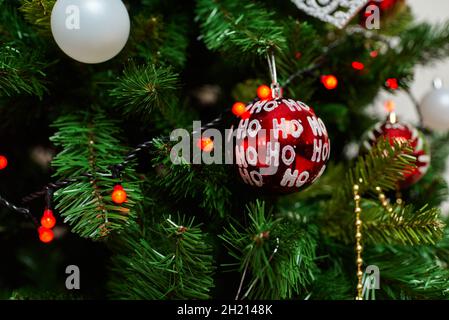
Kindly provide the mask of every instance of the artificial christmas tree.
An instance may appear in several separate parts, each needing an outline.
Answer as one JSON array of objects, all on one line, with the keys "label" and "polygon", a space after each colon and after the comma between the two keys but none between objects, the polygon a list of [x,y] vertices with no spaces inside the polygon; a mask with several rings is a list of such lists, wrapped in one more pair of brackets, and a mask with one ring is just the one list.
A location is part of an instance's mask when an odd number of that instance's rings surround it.
[{"label": "artificial christmas tree", "polygon": [[[355,1],[343,15],[345,1],[327,1],[336,8],[325,22],[314,17],[323,17],[326,7],[313,9],[313,17],[299,9],[304,1],[164,0],[123,1],[131,19],[130,33],[108,34],[94,42],[84,24],[95,26],[95,14],[89,14],[89,21],[83,20],[84,10],[98,10],[109,1],[67,0],[0,0],[0,245],[2,256],[0,267],[0,297],[16,299],[326,299],[445,299],[449,291],[449,230],[438,206],[448,198],[448,188],[442,176],[449,151],[449,135],[424,130],[432,158],[429,168],[417,183],[399,188],[406,172],[416,170],[415,142],[378,139],[356,158],[347,152],[350,146],[363,144],[362,135],[379,120],[365,111],[381,90],[408,90],[415,65],[426,65],[449,55],[449,24],[435,25],[415,22],[404,1],[398,1],[396,11],[385,5],[381,11],[388,11],[388,22],[378,30],[368,30],[359,20],[360,9],[370,1]],[[247,141],[238,137],[257,135],[257,124],[276,133],[270,137],[270,154],[256,158],[246,155],[256,175],[267,167],[267,156],[277,170],[275,183],[256,182],[267,188],[259,188],[243,183],[237,168],[248,168],[224,150],[225,141],[233,141],[230,151],[248,151]],[[86,43],[82,54],[94,53],[94,60],[67,56],[58,45],[65,33]],[[69,264],[78,266],[82,276],[80,290],[67,291],[64,271]],[[381,281],[378,289],[368,271],[378,269]],[[70,10],[52,10],[56,2],[73,6]],[[229,129],[237,129],[237,141],[228,138]],[[73,28],[62,30],[65,17]],[[239,125],[256,119],[255,127]],[[108,40],[113,42],[114,50],[107,51]],[[274,147],[278,139],[286,150]]]}]

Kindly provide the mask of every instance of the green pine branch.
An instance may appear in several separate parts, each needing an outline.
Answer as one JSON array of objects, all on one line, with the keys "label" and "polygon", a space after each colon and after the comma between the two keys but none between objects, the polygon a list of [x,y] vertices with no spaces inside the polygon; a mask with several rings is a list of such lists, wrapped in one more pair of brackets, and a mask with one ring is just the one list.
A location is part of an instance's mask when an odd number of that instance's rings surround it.
[{"label": "green pine branch", "polygon": [[154,51],[158,49],[162,42],[162,33],[164,25],[162,16],[156,14],[152,14],[138,13],[133,19],[133,27],[130,35],[129,44],[137,49],[137,53],[147,59],[150,59],[152,54],[154,54]]},{"label": "green pine branch", "polygon": [[56,0],[22,0],[22,5],[19,10],[21,11],[24,16],[26,21],[31,24],[36,26],[40,32],[47,35],[51,35],[50,19],[51,21],[51,13]]},{"label": "green pine branch", "polygon": [[153,159],[153,165],[160,169],[153,182],[156,188],[165,192],[169,192],[173,199],[184,199],[188,197],[198,201],[200,207],[206,209],[209,214],[217,214],[221,217],[225,216],[230,205],[231,195],[231,191],[228,186],[229,176],[229,172],[225,166],[216,164],[210,165],[201,165],[189,163],[184,161],[180,164],[174,164],[170,157],[171,144],[156,138],[155,145],[157,151]]},{"label": "green pine branch", "polygon": [[263,55],[270,49],[277,49],[284,48],[286,44],[286,39],[283,31],[283,27],[277,23],[273,13],[262,7],[260,3],[245,2],[237,1],[198,0],[196,9],[197,19],[200,22],[202,37],[207,46],[211,50],[217,50],[224,51],[240,56],[247,54],[255,55],[253,54]]},{"label": "green pine branch", "polygon": [[373,251],[367,253],[364,260],[371,265],[375,265],[379,267],[380,275],[380,288],[376,294],[381,299],[399,299],[403,300],[416,299],[447,299],[449,296],[449,291],[447,287],[447,283],[449,279],[449,270],[438,265],[434,255],[428,254],[416,248],[410,248],[403,246],[389,246],[385,247],[380,247]]},{"label": "green pine branch", "polygon": [[449,133],[444,134],[434,134],[431,139],[431,152],[430,150],[431,158],[431,167],[432,171],[439,174],[443,174],[446,168],[446,161],[449,155]]},{"label": "green pine branch", "polygon": [[[411,187],[407,194],[409,200],[418,206],[426,204],[433,206],[439,206],[449,198],[449,187],[444,177],[444,173],[446,169],[446,162],[449,155],[449,134],[435,134],[432,136],[428,137],[431,143],[430,153],[431,159],[430,167],[422,179],[417,183]],[[426,193],[426,198],[421,196]]]},{"label": "green pine branch", "polygon": [[[403,175],[406,170],[414,167],[415,157],[411,156],[411,149],[405,144],[398,144],[390,145],[389,141],[381,140],[365,155],[359,156],[354,166],[347,175],[345,186],[335,191],[325,210],[326,214],[321,215],[319,220],[324,224],[322,230],[326,234],[347,243],[354,243],[354,209],[352,200],[352,185],[359,184],[359,193],[363,199],[372,196],[377,197],[376,187],[381,187],[382,191],[395,190],[399,181],[403,180]],[[441,239],[444,227],[439,217],[439,210],[425,206],[416,212],[412,206],[393,206],[393,212],[389,212],[376,202],[363,200],[361,218],[364,224],[363,228],[365,239],[372,243],[394,243],[414,245],[421,244],[434,244]]]},{"label": "green pine branch", "polygon": [[50,291],[48,290],[43,290],[40,288],[28,287],[22,288],[16,289],[9,293],[9,296],[4,298],[10,300],[20,300],[18,301],[27,300],[65,300],[63,301],[72,300],[83,300],[87,298],[72,291],[77,291],[77,290],[61,292]]},{"label": "green pine branch", "polygon": [[313,300],[354,300],[354,287],[350,280],[347,277],[347,275],[343,269],[338,265],[334,265],[331,269],[327,270],[323,270],[320,274],[318,274],[315,280],[308,296],[308,299]]},{"label": "green pine branch", "polygon": [[[41,98],[48,92],[47,85],[48,87],[47,73],[49,67],[52,63],[46,61],[44,51],[39,48],[43,48],[43,43],[37,34],[20,16],[15,7],[11,5],[6,1],[0,1],[0,95],[12,97],[19,95],[31,95]],[[29,47],[36,48],[30,51]]]},{"label": "green pine branch", "polygon": [[[324,44],[316,29],[307,22],[300,22],[294,19],[288,19],[283,23],[285,32],[287,36],[287,48],[278,53],[276,63],[281,85],[283,85],[287,79],[300,70],[309,68],[317,63],[322,57]],[[318,88],[316,84],[316,79],[305,73],[295,78],[292,82],[283,88],[288,91],[289,96],[294,97],[301,97],[301,101],[310,101],[313,95]],[[323,107],[319,110],[323,113]]]},{"label": "green pine branch", "polygon": [[386,139],[381,139],[370,151],[367,155],[358,157],[353,169],[349,171],[347,178],[346,189],[348,195],[352,195],[352,186],[357,183],[360,188],[360,194],[364,194],[368,192],[374,192],[376,187],[380,187],[383,191],[395,190],[398,182],[404,179],[404,174],[415,168],[415,163],[416,159],[412,154],[412,150],[408,144],[395,142],[393,145]]},{"label": "green pine branch", "polygon": [[117,106],[122,106],[124,115],[140,115],[146,119],[150,117],[151,111],[155,108],[163,108],[173,103],[176,90],[178,87],[178,75],[169,68],[163,67],[157,67],[153,65],[139,66],[132,64],[124,71],[124,75],[115,82],[115,88],[110,91],[110,96],[114,98]]},{"label": "green pine branch", "polygon": [[13,1],[7,0],[0,0],[0,43],[2,44],[11,42],[15,41],[20,42],[31,42],[37,40],[38,36],[26,21],[22,17],[18,11],[17,6],[18,0]]},{"label": "green pine branch", "polygon": [[414,210],[413,206],[395,206],[392,212],[386,211],[379,205],[372,203],[370,207],[364,208],[361,216],[363,223],[363,229],[364,239],[371,244],[391,244],[414,245],[421,245],[425,244],[434,245],[443,238],[444,228],[444,224],[440,219],[440,210],[437,208],[430,208],[424,207],[419,210]]},{"label": "green pine branch", "polygon": [[39,51],[31,51],[22,46],[18,46],[11,43],[0,46],[0,95],[13,96],[22,94],[33,95],[42,98],[44,94],[48,92],[46,76],[46,69],[50,65],[43,61],[43,57]]},{"label": "green pine branch", "polygon": [[399,49],[394,53],[403,61],[407,61],[411,65],[420,64],[425,65],[444,58],[449,55],[449,22],[445,22],[432,25],[425,23],[416,24],[401,33],[401,40],[399,45]]},{"label": "green pine branch", "polygon": [[186,16],[178,13],[166,18],[151,11],[151,14],[145,11],[134,17],[134,25],[128,45],[131,51],[136,51],[136,55],[142,57],[145,62],[160,65],[169,65],[178,68],[184,67],[187,57],[186,52],[188,45],[188,41],[189,21]]},{"label": "green pine branch", "polygon": [[[448,269],[449,265],[449,229],[447,226],[444,231],[444,235],[442,240],[435,245],[437,246],[432,247],[432,249],[440,265],[445,268]],[[445,220],[447,223],[447,218]]]},{"label": "green pine branch", "polygon": [[108,119],[101,111],[90,117],[88,112],[83,112],[78,115],[71,115],[61,116],[53,125],[58,131],[51,139],[55,145],[63,149],[54,159],[52,165],[56,172],[54,176],[60,179],[78,178],[85,173],[91,174],[91,178],[86,178],[70,184],[55,193],[56,209],[60,211],[61,217],[73,227],[73,231],[83,237],[98,239],[108,236],[111,232],[119,230],[128,225],[136,216],[134,205],[141,200],[140,183],[131,165],[127,166],[122,175],[123,180],[122,184],[129,198],[123,205],[117,205],[112,202],[111,195],[114,187],[119,181],[111,175],[110,166],[122,162],[127,150],[120,145],[120,141],[116,137],[120,133],[117,123]]},{"label": "green pine branch", "polygon": [[401,36],[402,32],[408,29],[413,22],[414,18],[413,13],[411,8],[405,4],[401,4],[392,10],[386,15],[382,14],[381,21],[381,28],[376,32],[389,36]]},{"label": "green pine branch", "polygon": [[187,59],[187,50],[189,43],[189,32],[190,21],[185,16],[179,15],[174,15],[170,20],[166,22],[163,34],[164,36],[164,40],[160,49],[158,53],[158,56],[169,64],[175,67],[180,68],[185,66]]},{"label": "green pine branch", "polygon": [[238,262],[226,265],[237,270],[242,274],[241,286],[239,294],[240,299],[247,297],[254,299],[282,299],[291,298],[299,293],[313,281],[316,267],[314,262],[316,245],[315,241],[305,229],[282,219],[274,219],[271,213],[266,211],[265,203],[257,201],[256,203],[248,207],[249,226],[245,228],[237,224],[230,224],[221,237],[224,241],[230,256]]},{"label": "green pine branch", "polygon": [[[359,185],[359,193],[363,198],[372,195],[377,195],[376,191],[376,187],[380,187],[384,192],[391,190],[395,190],[398,182],[402,180],[405,172],[415,166],[415,157],[411,156],[411,149],[406,143],[401,144],[397,143],[391,145],[388,140],[381,139],[368,153],[360,155],[346,174],[342,171],[342,167],[337,166],[335,170],[331,170],[329,177],[324,177],[322,183],[318,182],[317,186],[311,186],[311,192],[322,186],[322,192],[315,191],[319,193],[329,194],[328,201],[323,209],[320,217],[320,221],[325,224],[324,230],[330,235],[349,241],[352,239],[346,237],[349,225],[353,224],[354,219],[352,206],[348,208],[348,204],[352,204],[354,183]],[[344,181],[342,186],[340,182],[336,188],[332,181]]]},{"label": "green pine branch", "polygon": [[179,218],[175,220],[168,216],[162,223],[148,230],[144,227],[140,230],[136,224],[130,229],[117,239],[121,252],[112,257],[111,279],[109,283],[112,298],[123,299],[210,299],[210,290],[215,286],[212,277],[214,271],[213,260],[211,247],[206,241],[206,235],[201,231],[200,226],[194,224],[194,219]]}]

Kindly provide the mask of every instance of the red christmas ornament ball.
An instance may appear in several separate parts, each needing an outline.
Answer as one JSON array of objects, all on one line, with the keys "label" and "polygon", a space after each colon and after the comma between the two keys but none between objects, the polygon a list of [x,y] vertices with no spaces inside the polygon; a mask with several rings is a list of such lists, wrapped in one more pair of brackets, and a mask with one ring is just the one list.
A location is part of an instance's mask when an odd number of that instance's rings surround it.
[{"label": "red christmas ornament ball", "polygon": [[116,185],[114,188],[112,195],[112,201],[117,204],[122,204],[127,201],[127,196],[126,192],[121,185]]},{"label": "red christmas ornament ball", "polygon": [[54,238],[54,234],[52,230],[42,226],[38,228],[39,237],[40,241],[44,243],[50,243]]},{"label": "red christmas ornament ball", "polygon": [[52,210],[48,209],[46,210],[45,210],[43,215],[41,219],[41,225],[46,228],[49,229],[53,228],[55,226],[56,222],[56,220],[53,214]]},{"label": "red christmas ornament ball", "polygon": [[377,123],[372,130],[368,131],[367,138],[364,143],[364,147],[369,150],[374,145],[381,139],[387,139],[392,146],[396,142],[408,142],[413,151],[412,155],[416,157],[415,168],[409,168],[403,172],[404,180],[399,182],[399,188],[407,188],[420,180],[426,173],[430,165],[430,151],[426,139],[422,133],[410,124],[399,122],[392,123],[388,118],[386,121]]},{"label": "red christmas ornament ball", "polygon": [[325,125],[321,119],[317,117],[312,108],[300,101],[282,98],[280,99],[260,100],[251,104],[246,108],[250,116],[246,119],[241,119],[236,129],[236,142],[234,150],[234,159],[243,182],[252,186],[268,191],[283,193],[295,192],[310,185],[320,177],[323,173],[330,155],[330,142]]}]

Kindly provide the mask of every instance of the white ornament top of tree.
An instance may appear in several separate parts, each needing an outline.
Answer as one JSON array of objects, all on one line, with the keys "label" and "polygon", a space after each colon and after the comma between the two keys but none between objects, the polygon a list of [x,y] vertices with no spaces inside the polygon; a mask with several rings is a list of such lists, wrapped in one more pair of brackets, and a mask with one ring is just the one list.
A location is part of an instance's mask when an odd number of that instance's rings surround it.
[{"label": "white ornament top of tree", "polygon": [[349,22],[370,0],[292,0],[298,8],[310,15],[315,17],[321,20],[332,24],[339,28],[345,27]]}]

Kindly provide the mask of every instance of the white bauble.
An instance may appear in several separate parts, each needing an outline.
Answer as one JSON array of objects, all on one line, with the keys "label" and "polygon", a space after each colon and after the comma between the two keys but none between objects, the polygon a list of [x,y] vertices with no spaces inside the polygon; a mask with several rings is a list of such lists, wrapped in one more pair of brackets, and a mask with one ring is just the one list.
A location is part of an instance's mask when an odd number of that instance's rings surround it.
[{"label": "white bauble", "polygon": [[449,89],[445,88],[442,88],[442,82],[437,80],[434,84],[435,85],[435,89],[425,95],[420,105],[420,110],[422,115],[424,126],[430,129],[440,131],[449,131]]},{"label": "white bauble", "polygon": [[59,47],[69,56],[78,61],[86,63],[99,63],[107,61],[117,55],[125,46],[129,36],[130,30],[130,20],[129,15],[125,6],[121,0],[57,0],[52,12],[51,19],[51,29],[54,38]]}]

